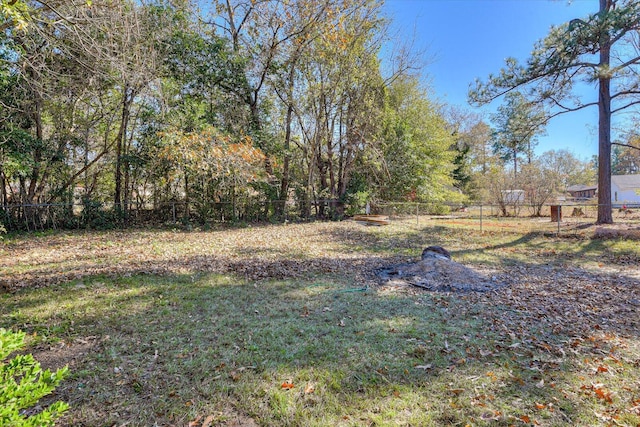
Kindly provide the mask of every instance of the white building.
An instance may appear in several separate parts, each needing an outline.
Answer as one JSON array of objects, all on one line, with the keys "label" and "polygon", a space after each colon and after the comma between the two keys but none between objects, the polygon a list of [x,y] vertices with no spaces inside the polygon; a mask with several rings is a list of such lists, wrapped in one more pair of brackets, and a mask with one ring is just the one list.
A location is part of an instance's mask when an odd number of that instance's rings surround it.
[{"label": "white building", "polygon": [[502,199],[505,204],[522,204],[525,199],[525,190],[504,190],[500,192],[502,195]]},{"label": "white building", "polygon": [[640,204],[640,174],[633,175],[611,175],[611,195],[613,206],[632,205]]}]

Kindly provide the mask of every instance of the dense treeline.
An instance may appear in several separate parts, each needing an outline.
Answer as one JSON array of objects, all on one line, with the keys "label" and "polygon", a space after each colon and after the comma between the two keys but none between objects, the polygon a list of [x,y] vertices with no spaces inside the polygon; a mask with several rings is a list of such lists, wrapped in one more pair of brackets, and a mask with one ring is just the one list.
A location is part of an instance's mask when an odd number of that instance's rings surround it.
[{"label": "dense treeline", "polygon": [[[501,159],[500,141],[505,140],[478,117],[450,109],[438,103],[421,83],[419,61],[390,36],[388,19],[383,15],[380,0],[219,0],[197,5],[181,0],[97,0],[1,1],[2,32],[0,43],[0,187],[1,221],[7,228],[55,226],[98,226],[125,225],[134,219],[171,220],[206,223],[211,221],[298,218],[335,218],[361,211],[366,203],[378,200],[438,203],[490,198],[491,185],[509,162],[522,154],[520,144],[509,148]],[[534,162],[530,142],[527,148],[528,170]]]},{"label": "dense treeline", "polygon": [[217,1],[199,10],[184,1],[57,1],[28,3],[24,22],[13,22],[6,17],[2,43],[0,147],[0,196],[3,207],[22,206],[20,210],[5,209],[5,215],[29,215],[29,205],[58,204],[70,215],[73,204],[108,207],[113,220],[126,221],[132,208],[159,209],[168,202],[184,202],[180,215],[203,221],[261,213],[271,217],[282,217],[286,206],[300,216],[339,216],[377,197],[443,199],[452,189],[452,137],[440,107],[429,100],[406,56],[381,53],[391,43],[379,1],[366,0],[280,1]]}]

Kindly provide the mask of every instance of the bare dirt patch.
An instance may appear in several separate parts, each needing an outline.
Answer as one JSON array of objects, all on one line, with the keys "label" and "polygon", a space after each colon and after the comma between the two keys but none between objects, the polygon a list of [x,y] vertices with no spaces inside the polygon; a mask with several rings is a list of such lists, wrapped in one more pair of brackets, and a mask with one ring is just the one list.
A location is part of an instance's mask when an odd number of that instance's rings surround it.
[{"label": "bare dirt patch", "polygon": [[51,345],[47,344],[37,346],[32,352],[34,356],[41,364],[44,369],[49,369],[54,370],[59,369],[65,366],[72,368],[82,361],[86,355],[93,351],[96,351],[99,344],[99,338],[94,336],[90,336],[85,338],[76,338],[69,342],[62,341]]}]

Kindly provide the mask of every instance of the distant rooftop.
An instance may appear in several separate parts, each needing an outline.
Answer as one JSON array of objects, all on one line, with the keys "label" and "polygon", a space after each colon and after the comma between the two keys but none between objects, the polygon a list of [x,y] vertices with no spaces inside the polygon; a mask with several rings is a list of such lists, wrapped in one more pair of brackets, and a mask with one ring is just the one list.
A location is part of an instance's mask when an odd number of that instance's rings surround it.
[{"label": "distant rooftop", "polygon": [[[615,184],[620,191],[634,190],[640,188],[640,174],[633,174],[631,175],[612,175],[611,178],[612,184]],[[575,192],[593,190],[597,190],[598,186],[596,185],[589,185],[580,184],[567,187],[567,192]]]},{"label": "distant rooftop", "polygon": [[570,192],[575,192],[593,190],[597,190],[597,185],[584,185],[580,184],[578,185],[574,185],[567,187],[567,191]]},{"label": "distant rooftop", "polygon": [[612,175],[611,179],[613,184],[615,184],[620,191],[624,191],[633,190],[640,188],[640,174],[633,175]]}]

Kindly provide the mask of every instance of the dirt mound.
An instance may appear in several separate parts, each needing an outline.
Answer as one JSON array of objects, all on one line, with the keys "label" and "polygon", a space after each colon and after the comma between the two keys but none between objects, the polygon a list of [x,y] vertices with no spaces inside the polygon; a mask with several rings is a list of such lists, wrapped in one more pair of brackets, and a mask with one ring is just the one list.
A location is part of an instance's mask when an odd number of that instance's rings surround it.
[{"label": "dirt mound", "polygon": [[446,258],[426,258],[417,262],[401,264],[378,270],[376,274],[385,285],[410,285],[433,291],[456,292],[486,292],[506,286],[505,284],[498,281],[495,277],[487,278],[470,268]]}]

